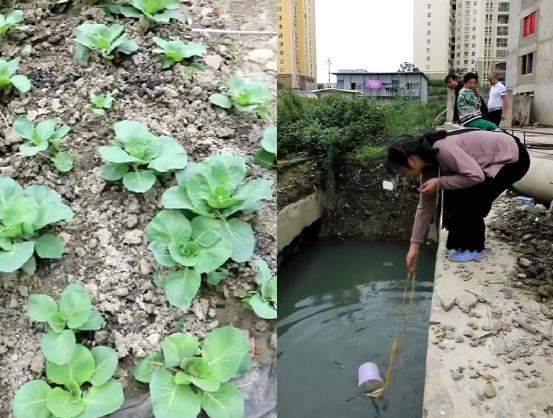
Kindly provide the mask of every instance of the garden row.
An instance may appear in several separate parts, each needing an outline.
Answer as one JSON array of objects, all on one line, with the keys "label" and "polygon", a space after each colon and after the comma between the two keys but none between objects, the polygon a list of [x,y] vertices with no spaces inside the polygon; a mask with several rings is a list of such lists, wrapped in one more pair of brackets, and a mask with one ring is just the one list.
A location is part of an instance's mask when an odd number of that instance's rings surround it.
[{"label": "garden row", "polygon": [[[155,281],[165,292],[171,305],[184,309],[189,306],[204,280],[215,286],[227,275],[223,265],[229,260],[244,262],[252,258],[255,245],[253,228],[238,215],[257,212],[261,201],[272,198],[271,183],[262,179],[246,181],[246,158],[237,155],[217,154],[195,163],[189,162],[185,149],[173,137],[153,135],[141,122],[122,120],[114,124],[115,138],[110,146],[99,147],[99,152],[106,163],[101,169],[102,177],[109,181],[121,181],[130,192],[146,193],[159,178],[164,183],[176,177],[177,185],[166,190],[162,198],[163,209],[145,227],[150,249],[161,266],[172,269],[168,275],[156,274]],[[113,376],[118,362],[117,353],[107,346],[96,346],[90,349],[78,343],[75,333],[98,330],[105,326],[104,318],[92,306],[91,295],[79,284],[71,284],[64,290],[58,303],[48,295],[37,294],[29,296],[29,314],[33,320],[48,323],[49,331],[41,338],[41,350],[46,360],[46,380],[36,380],[23,385],[14,397],[13,412],[16,418],[46,417],[89,418],[104,416],[120,408],[124,400],[122,386]],[[162,352],[152,354],[137,364],[133,373],[137,381],[149,383],[156,417],[196,417],[202,408],[211,418],[243,416],[244,407],[241,393],[228,381],[247,370],[251,362],[248,339],[242,331],[232,327],[222,327],[211,331],[201,343],[195,336],[185,333],[174,333],[161,342]],[[11,178],[1,177],[0,182],[0,272],[12,272],[20,268],[30,275],[34,274],[38,259],[62,258],[65,244],[58,236],[44,232],[47,227],[72,218],[73,211],[53,189],[39,185],[23,187]],[[75,163],[70,153],[61,150],[62,140],[71,131],[67,125],[58,127],[55,120],[50,119],[35,123],[21,116],[13,124],[14,131],[25,140],[19,151],[26,156],[43,155],[51,160],[60,172],[70,171]],[[124,35],[123,25],[84,24],[77,28],[76,39],[83,46],[77,50],[76,58],[83,61],[90,51],[98,51],[103,58],[114,59],[117,53],[131,54],[138,49],[138,44]],[[265,85],[236,76],[231,77],[228,95],[214,94],[210,99],[213,104],[240,112],[254,112],[263,117],[268,114],[267,106],[272,96]],[[109,4],[105,6],[110,12],[130,17],[144,17],[158,23],[168,23],[172,18],[184,22],[185,18],[178,9],[179,0],[135,0],[126,5]],[[258,289],[243,299],[262,318],[276,318],[276,281],[264,260],[256,260]],[[164,57],[163,68],[206,53],[202,44],[153,38]],[[19,59],[7,62],[0,59],[0,86],[12,85],[23,93],[32,89],[29,80],[16,74]],[[270,126],[265,132],[261,149],[255,155],[255,160],[266,167],[274,166],[276,150],[276,129]],[[98,96],[92,91],[90,97],[94,114],[100,116],[112,107],[116,92]],[[3,19],[13,28],[23,19],[22,12],[15,11]]]}]

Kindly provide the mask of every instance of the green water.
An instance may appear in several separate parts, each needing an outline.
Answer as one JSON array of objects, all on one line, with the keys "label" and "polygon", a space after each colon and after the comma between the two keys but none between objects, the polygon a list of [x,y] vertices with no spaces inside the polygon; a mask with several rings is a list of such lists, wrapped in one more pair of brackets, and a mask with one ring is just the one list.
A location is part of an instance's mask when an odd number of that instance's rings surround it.
[{"label": "green water", "polygon": [[[421,248],[412,313],[408,314],[401,306],[406,274],[404,262],[407,243],[390,243],[359,241],[326,241],[322,240],[304,248],[279,268],[278,375],[278,418],[416,418],[422,416],[422,406],[428,326],[433,283],[435,247]],[[393,337],[404,320],[407,324],[405,338],[397,357],[397,368],[392,376],[392,383],[382,399],[377,400],[361,395],[356,386],[358,366],[365,362],[377,363],[383,378],[386,371]]]}]

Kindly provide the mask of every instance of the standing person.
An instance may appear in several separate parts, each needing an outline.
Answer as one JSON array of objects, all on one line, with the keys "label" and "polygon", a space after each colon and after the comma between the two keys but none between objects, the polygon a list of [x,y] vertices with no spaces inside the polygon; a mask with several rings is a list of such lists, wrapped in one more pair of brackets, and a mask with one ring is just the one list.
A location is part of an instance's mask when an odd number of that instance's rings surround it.
[{"label": "standing person", "polygon": [[484,119],[481,107],[481,98],[477,87],[478,77],[475,73],[466,73],[463,80],[464,86],[459,92],[457,100],[457,104],[459,115],[459,122],[464,126],[472,127],[492,131],[498,130],[497,125],[485,119]]},{"label": "standing person", "polygon": [[449,211],[450,217],[447,228],[449,232],[446,247],[450,252],[449,257],[452,261],[466,262],[485,258],[485,228],[484,219],[488,214],[495,199],[514,183],[521,179],[528,171],[530,160],[526,149],[517,138],[501,131],[492,132],[475,129],[461,129],[453,131],[432,131],[418,138],[406,135],[399,137],[388,147],[387,163],[395,173],[407,177],[420,178],[420,197],[413,228],[410,247],[406,259],[407,266],[411,272],[415,272],[420,243],[425,240],[435,206],[438,189],[444,189],[444,206]]},{"label": "standing person", "polygon": [[493,73],[488,76],[489,82],[491,86],[489,94],[488,107],[489,111],[487,119],[492,122],[499,126],[501,122],[504,118],[503,113],[507,111],[508,105],[508,99],[507,92],[505,86],[499,81],[497,74]]},{"label": "standing person", "polygon": [[[456,74],[451,73],[446,76],[445,81],[446,85],[455,92],[455,98],[454,109],[453,122],[460,125],[457,103],[459,93],[463,86],[460,82]],[[479,95],[479,91],[477,89],[477,94],[480,99],[480,109],[484,118],[488,114],[488,109],[486,104],[483,98]]]}]

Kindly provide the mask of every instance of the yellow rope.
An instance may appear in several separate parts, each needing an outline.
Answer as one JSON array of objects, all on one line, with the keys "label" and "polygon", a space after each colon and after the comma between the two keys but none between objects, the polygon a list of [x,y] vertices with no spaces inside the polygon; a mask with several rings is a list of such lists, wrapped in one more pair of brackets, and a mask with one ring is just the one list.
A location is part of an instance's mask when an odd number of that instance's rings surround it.
[{"label": "yellow rope", "polygon": [[[394,366],[399,344],[399,337],[406,334],[406,320],[405,316],[403,320],[399,325],[398,331],[394,337],[390,354],[389,364],[386,373],[384,386],[372,392],[368,396],[375,398],[380,398],[391,383],[392,373]],[[406,280],[402,302],[400,308],[400,313],[403,315],[405,301],[406,299],[408,286],[411,282],[411,288],[409,302],[409,307],[412,314],[412,305],[415,288],[415,273],[409,273]]]}]

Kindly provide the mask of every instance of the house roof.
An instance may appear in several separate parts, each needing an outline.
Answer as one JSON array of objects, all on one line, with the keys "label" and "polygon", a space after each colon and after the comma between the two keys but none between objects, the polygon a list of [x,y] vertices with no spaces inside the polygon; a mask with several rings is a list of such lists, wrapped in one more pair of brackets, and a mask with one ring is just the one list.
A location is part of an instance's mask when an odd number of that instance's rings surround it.
[{"label": "house roof", "polygon": [[328,92],[334,92],[347,93],[362,94],[362,91],[344,89],[334,88],[322,88],[324,89],[319,89],[311,90],[310,93]]},{"label": "house roof", "polygon": [[421,71],[407,72],[370,72],[362,70],[342,70],[344,71],[333,72],[332,74],[337,76],[342,75],[362,75],[367,76],[390,75],[408,75],[410,74],[421,75],[428,80],[429,80],[425,73]]}]

